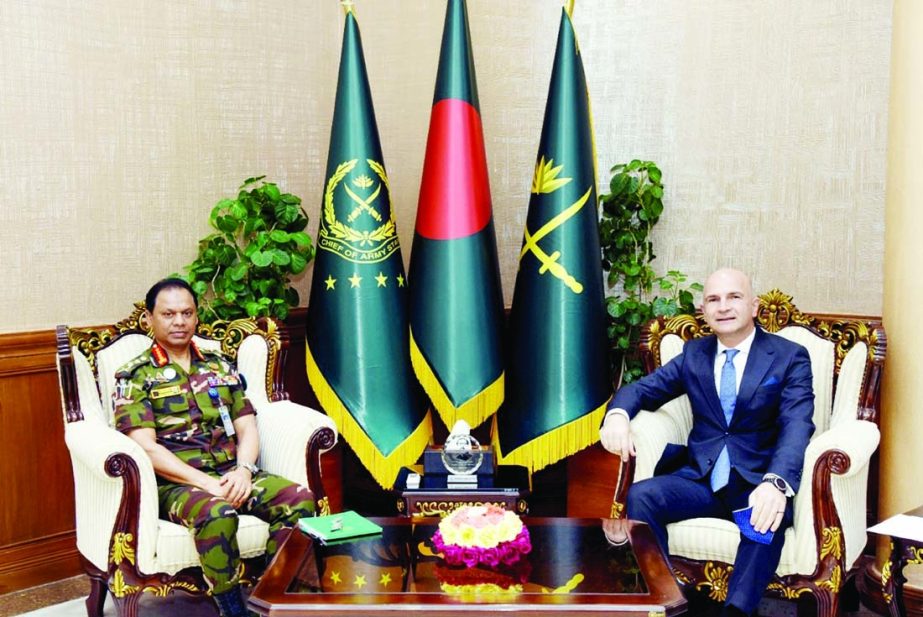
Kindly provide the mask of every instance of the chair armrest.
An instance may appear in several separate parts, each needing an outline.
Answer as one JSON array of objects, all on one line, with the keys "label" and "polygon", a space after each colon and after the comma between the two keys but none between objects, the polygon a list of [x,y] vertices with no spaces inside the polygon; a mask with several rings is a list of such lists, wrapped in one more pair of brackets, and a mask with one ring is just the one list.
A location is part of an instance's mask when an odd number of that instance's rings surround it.
[{"label": "chair armrest", "polygon": [[636,457],[620,464],[610,517],[621,518],[625,516],[625,507],[628,491],[632,482],[650,478],[668,443],[686,445],[692,422],[691,410],[687,397],[683,396],[668,403],[655,412],[641,411],[631,420],[631,432],[636,451]]},{"label": "chair armrest", "polygon": [[837,563],[848,569],[864,548],[867,539],[866,528],[867,484],[869,462],[881,439],[878,427],[871,421],[853,420],[840,423],[813,439],[806,449],[802,486],[795,498],[795,519],[794,528],[796,545],[800,547],[798,557],[799,571],[812,571],[819,554],[828,553],[831,568]]},{"label": "chair armrest", "polygon": [[259,404],[257,408],[257,416],[260,438],[260,464],[263,469],[308,487],[319,501],[325,496],[320,473],[320,455],[335,446],[337,435],[336,425],[331,418],[313,409],[287,400]]},{"label": "chair armrest", "polygon": [[132,534],[127,545],[134,551],[139,569],[147,572],[153,562],[158,526],[158,503],[156,481],[151,461],[140,445],[130,438],[96,420],[84,420],[65,424],[65,441],[71,455],[75,489],[76,529],[78,550],[101,571],[108,571],[110,541],[114,533]]},{"label": "chair armrest", "polygon": [[631,422],[632,438],[637,452],[633,482],[653,477],[654,470],[668,443],[686,445],[692,422],[688,400],[684,397],[671,401],[656,411],[640,411]]}]

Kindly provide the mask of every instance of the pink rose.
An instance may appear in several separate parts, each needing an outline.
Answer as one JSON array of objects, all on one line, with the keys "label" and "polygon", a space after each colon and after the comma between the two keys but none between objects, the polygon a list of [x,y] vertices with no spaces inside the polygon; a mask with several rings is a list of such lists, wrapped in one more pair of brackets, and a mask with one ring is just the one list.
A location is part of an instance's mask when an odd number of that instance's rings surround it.
[{"label": "pink rose", "polygon": [[462,561],[462,548],[456,545],[445,545],[443,550],[445,561],[451,565],[459,565]]},{"label": "pink rose", "polygon": [[501,561],[506,565],[511,565],[516,563],[520,558],[520,554],[515,548],[511,546],[510,547],[508,542],[507,545],[503,546],[503,550],[501,552]]},{"label": "pink rose", "polygon": [[468,568],[473,567],[477,565],[479,561],[478,549],[471,547],[464,547],[461,551],[461,560]]},{"label": "pink rose", "polygon": [[500,551],[496,548],[488,548],[481,551],[481,562],[490,567],[496,567],[501,561]]}]

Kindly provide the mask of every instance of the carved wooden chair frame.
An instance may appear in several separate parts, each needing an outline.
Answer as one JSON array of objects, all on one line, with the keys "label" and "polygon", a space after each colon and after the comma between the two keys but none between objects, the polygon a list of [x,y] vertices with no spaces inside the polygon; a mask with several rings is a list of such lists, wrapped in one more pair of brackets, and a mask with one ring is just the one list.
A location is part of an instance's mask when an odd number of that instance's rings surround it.
[{"label": "carved wooden chair frame", "polygon": [[[832,500],[821,497],[831,494],[831,475],[847,473],[852,463],[845,452],[834,449],[826,451],[815,463],[812,478],[812,501],[819,562],[815,572],[809,576],[791,575],[783,577],[774,576],[767,589],[767,595],[792,600],[809,593],[815,597],[819,614],[836,614],[841,590],[846,581],[857,573],[857,567],[847,571],[845,560],[845,542],[840,519]],[[792,303],[792,297],[776,289],[759,296],[759,306],[756,321],[766,332],[775,333],[788,326],[800,326],[834,344],[834,393],[843,360],[854,345],[865,342],[868,350],[864,377],[860,390],[857,418],[879,424],[879,389],[886,348],[886,334],[880,322],[846,318],[813,316],[802,312]],[[660,317],[646,324],[642,333],[640,347],[645,370],[649,372],[660,366],[661,339],[670,334],[676,335],[685,341],[712,334],[701,313],[694,316],[684,315],[668,318]],[[712,599],[723,602],[726,598],[732,565],[723,562],[694,560],[671,555],[671,564],[678,579],[700,590],[706,590]],[[610,517],[624,518],[627,495],[634,476],[633,459],[621,462]]]},{"label": "carved wooden chair frame", "polygon": [[[81,561],[91,581],[91,593],[85,602],[90,615],[102,615],[106,589],[112,592],[120,615],[135,615],[142,591],[163,597],[177,589],[192,594],[207,594],[207,586],[198,567],[184,569],[172,575],[164,573],[146,574],[138,570],[135,558],[138,546],[138,529],[141,481],[139,468],[131,457],[123,453],[115,453],[106,460],[105,471],[109,476],[123,478],[124,487],[111,538],[108,572],[103,572],[81,555]],[[80,404],[72,347],[76,347],[87,358],[99,386],[96,354],[125,335],[142,334],[152,338],[153,334],[144,317],[144,302],[137,302],[130,316],[113,325],[94,328],[69,328],[63,325],[56,328],[56,341],[66,423],[85,420]],[[207,324],[199,323],[196,334],[201,337],[220,341],[222,354],[236,361],[239,346],[247,336],[255,334],[265,339],[268,351],[266,381],[267,395],[270,401],[290,400],[283,386],[283,371],[289,344],[287,332],[272,318],[245,318],[232,321],[217,321]],[[307,477],[319,514],[330,514],[329,499],[323,487],[320,463],[320,454],[334,446],[336,438],[335,432],[326,427],[317,431],[307,445],[305,455]],[[261,557],[243,561],[242,584],[253,585],[263,565]]]}]

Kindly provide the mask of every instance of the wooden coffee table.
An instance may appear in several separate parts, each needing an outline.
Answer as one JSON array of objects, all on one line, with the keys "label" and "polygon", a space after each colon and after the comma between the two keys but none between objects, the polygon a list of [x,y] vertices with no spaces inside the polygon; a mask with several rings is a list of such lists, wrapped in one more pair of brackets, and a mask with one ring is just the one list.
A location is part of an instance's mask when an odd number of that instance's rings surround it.
[{"label": "wooden coffee table", "polygon": [[531,534],[533,551],[512,567],[488,568],[448,567],[433,551],[430,541],[439,519],[373,518],[384,530],[382,536],[324,547],[299,531],[294,530],[250,595],[248,608],[262,615],[390,615],[412,612],[429,617],[475,613],[529,615],[568,614],[585,616],[618,614],[654,617],[682,614],[687,604],[647,525],[629,522],[630,543],[619,546],[610,545],[603,531],[603,519],[552,518],[523,518]]}]

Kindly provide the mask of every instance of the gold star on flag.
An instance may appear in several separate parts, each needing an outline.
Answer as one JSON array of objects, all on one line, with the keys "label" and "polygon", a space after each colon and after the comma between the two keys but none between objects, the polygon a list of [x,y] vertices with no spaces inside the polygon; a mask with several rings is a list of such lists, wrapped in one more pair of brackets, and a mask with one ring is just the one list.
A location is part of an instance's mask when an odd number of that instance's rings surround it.
[{"label": "gold star on flag", "polygon": [[358,288],[362,279],[361,277],[354,273],[348,280],[350,281],[352,289],[353,288]]},{"label": "gold star on flag", "polygon": [[333,584],[336,585],[342,582],[339,572],[335,571],[332,571],[330,575],[330,579]]},{"label": "gold star on flag", "polygon": [[404,276],[399,274],[396,278],[398,282],[398,286],[401,287],[405,286],[404,285]]},{"label": "gold star on flag", "polygon": [[378,287],[385,287],[386,285],[387,276],[380,272],[379,273],[375,278],[378,284]]},{"label": "gold star on flag", "polygon": [[330,290],[335,288],[335,284],[337,280],[330,275],[328,273],[328,278],[324,281],[326,285],[326,290]]},{"label": "gold star on flag", "polygon": [[357,575],[355,579],[353,584],[358,588],[362,588],[366,585],[366,581],[365,576],[361,575]]},{"label": "gold star on flag", "polygon": [[391,575],[388,573],[383,573],[380,578],[379,583],[381,585],[385,587],[386,587],[390,584],[391,580]]}]

